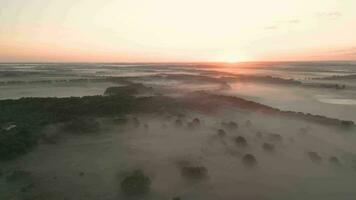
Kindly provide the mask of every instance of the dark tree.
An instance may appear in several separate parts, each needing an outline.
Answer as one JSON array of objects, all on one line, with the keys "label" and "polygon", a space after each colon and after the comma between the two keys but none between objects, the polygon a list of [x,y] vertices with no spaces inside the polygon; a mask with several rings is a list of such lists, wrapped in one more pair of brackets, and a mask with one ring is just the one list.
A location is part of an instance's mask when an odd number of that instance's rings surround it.
[{"label": "dark tree", "polygon": [[121,189],[124,194],[131,196],[142,195],[147,194],[150,190],[151,181],[150,178],[145,175],[142,170],[135,170],[123,179],[121,183]]}]

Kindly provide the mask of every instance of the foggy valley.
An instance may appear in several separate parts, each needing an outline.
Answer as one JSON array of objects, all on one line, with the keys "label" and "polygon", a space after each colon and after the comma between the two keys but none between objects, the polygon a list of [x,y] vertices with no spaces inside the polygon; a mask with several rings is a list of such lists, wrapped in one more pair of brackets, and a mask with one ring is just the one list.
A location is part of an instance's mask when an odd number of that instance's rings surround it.
[{"label": "foggy valley", "polygon": [[356,62],[271,62],[267,63],[213,64],[196,63],[190,64],[82,64],[76,63],[50,64],[0,64],[0,199],[29,200],[152,199],[190,200],[243,199],[250,200],[275,199],[352,199],[356,194],[354,189],[356,172],[356,137],[355,133],[356,109]]}]

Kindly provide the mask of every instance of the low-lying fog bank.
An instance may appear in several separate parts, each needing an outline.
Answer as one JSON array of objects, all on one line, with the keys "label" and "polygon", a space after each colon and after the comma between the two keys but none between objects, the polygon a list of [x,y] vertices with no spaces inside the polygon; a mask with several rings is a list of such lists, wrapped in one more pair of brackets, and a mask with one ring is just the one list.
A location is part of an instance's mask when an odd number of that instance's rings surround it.
[{"label": "low-lying fog bank", "polygon": [[[47,66],[26,66],[27,72],[18,72],[20,66],[7,73],[16,78],[12,83],[8,76],[0,77],[0,98],[8,98],[0,101],[0,199],[27,200],[114,200],[121,199],[136,200],[140,199],[157,200],[212,200],[221,199],[272,200],[296,199],[317,200],[352,199],[356,194],[354,187],[356,183],[355,108],[352,104],[336,104],[341,97],[352,100],[356,97],[351,84],[353,76],[346,77],[348,82],[339,82],[340,77],[310,79],[310,80],[283,78],[258,73],[238,75],[228,70],[214,71],[214,65],[206,68],[173,65],[168,68],[162,64],[156,67],[136,65],[122,66],[119,70],[116,65],[64,65],[62,70],[51,64]],[[304,64],[300,64],[300,68],[287,67],[268,69],[258,69],[275,73],[290,72],[299,76],[306,72]],[[311,73],[327,73],[317,66]],[[40,81],[26,76],[43,77]],[[335,72],[329,68],[329,75]],[[44,72],[49,79],[43,78]],[[304,85],[314,81],[312,85]],[[32,98],[19,98],[27,96]]]},{"label": "low-lying fog bank", "polygon": [[[174,95],[164,89],[151,88],[141,84],[134,84],[126,86],[108,89],[105,96],[74,98],[40,98],[0,101],[3,109],[0,118],[2,125],[0,142],[4,142],[0,149],[0,155],[14,155],[0,161],[0,199],[43,199],[50,200],[65,199],[69,200],[86,199],[191,199],[287,199],[348,199],[356,194],[354,189],[356,170],[354,123],[330,118],[283,111],[239,98],[215,95],[204,92],[182,93]],[[33,140],[28,140],[30,134],[34,136]],[[161,92],[167,92],[168,96],[164,96]]]},{"label": "low-lying fog bank", "polygon": [[[214,71],[213,68],[201,68],[194,66],[172,66],[167,69],[160,67],[147,66],[123,67],[118,68],[107,66],[103,68],[99,68],[94,66],[87,67],[83,66],[75,66],[59,70],[52,67],[47,70],[31,72],[27,72],[23,74],[17,71],[7,72],[3,72],[12,74],[15,78],[0,79],[0,99],[17,99],[23,97],[67,97],[74,96],[78,97],[92,95],[99,95],[103,93],[107,87],[111,87],[134,82],[162,88],[168,91],[178,90],[189,91],[203,90],[226,95],[232,95],[249,99],[264,104],[284,110],[323,115],[340,119],[356,121],[356,105],[355,103],[356,95],[355,91],[356,83],[353,75],[337,76],[323,76],[323,78],[313,78],[310,73],[306,70],[304,79],[281,78],[278,74],[268,74],[250,73],[242,74],[237,71],[224,71],[223,67],[219,70]],[[286,73],[297,69],[281,69],[277,67],[272,69]],[[248,70],[255,72],[261,70],[265,68],[248,68]],[[29,79],[25,78],[30,75],[34,77]],[[118,76],[117,72],[121,72]],[[140,72],[148,72],[143,74]]]},{"label": "low-lying fog bank", "polygon": [[[115,118],[96,118],[97,128],[82,130],[72,125],[51,125],[45,129],[48,135],[37,149],[14,162],[7,163],[2,169],[2,193],[4,198],[25,199],[131,199],[136,197],[140,199],[234,199],[238,198],[249,199],[332,199],[336,196],[340,199],[345,199],[356,194],[352,187],[355,182],[354,142],[356,137],[336,132],[331,129],[305,122],[273,118],[263,115],[234,112],[230,110],[212,115],[197,113],[189,113],[178,115],[138,115]],[[148,189],[143,194],[139,189],[127,194],[121,183],[134,170],[141,170],[149,179]]]}]

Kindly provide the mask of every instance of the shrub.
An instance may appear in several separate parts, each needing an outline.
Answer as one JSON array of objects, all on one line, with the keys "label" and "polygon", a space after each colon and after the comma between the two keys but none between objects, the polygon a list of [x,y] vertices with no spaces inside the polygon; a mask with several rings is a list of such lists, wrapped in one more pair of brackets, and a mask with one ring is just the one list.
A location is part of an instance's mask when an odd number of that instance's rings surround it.
[{"label": "shrub", "polygon": [[227,134],[226,133],[223,129],[218,129],[217,134],[219,135],[217,136],[223,137]]},{"label": "shrub", "polygon": [[242,136],[238,136],[235,140],[236,144],[241,147],[245,147],[249,144],[247,144],[247,140],[243,137]]},{"label": "shrub", "polygon": [[183,168],[182,166],[181,172],[182,176],[186,178],[196,179],[200,179],[208,177],[207,176],[207,169],[205,167],[201,166],[184,166]]},{"label": "shrub", "polygon": [[238,129],[238,124],[235,122],[231,121],[227,123],[225,122],[222,123],[222,126],[227,129],[233,130]]},{"label": "shrub", "polygon": [[251,167],[257,165],[257,161],[255,157],[256,156],[254,156],[251,154],[247,154],[243,156],[242,160],[243,164],[247,165],[245,166],[249,166]]},{"label": "shrub", "polygon": [[262,148],[266,151],[267,151],[271,152],[275,150],[275,146],[273,144],[267,143],[263,143]]},{"label": "shrub", "polygon": [[127,195],[143,195],[149,192],[150,188],[151,181],[150,178],[145,175],[142,170],[135,170],[123,179],[121,183],[121,190]]},{"label": "shrub", "polygon": [[340,161],[339,160],[336,156],[332,156],[329,158],[329,162],[336,165],[341,165]]},{"label": "shrub", "polygon": [[26,153],[31,150],[34,146],[36,146],[38,141],[38,137],[33,133],[31,132],[26,128],[15,128],[8,131],[4,130],[5,131],[0,131],[0,160],[11,160],[16,158]]},{"label": "shrub", "polygon": [[272,141],[277,142],[282,142],[283,138],[280,134],[272,133],[269,135],[269,139]]},{"label": "shrub", "polygon": [[321,163],[322,162],[322,158],[318,153],[314,152],[309,152],[307,153],[309,157],[313,162],[317,163]]},{"label": "shrub", "polygon": [[175,121],[175,126],[178,127],[182,127],[183,125],[183,124],[182,120],[178,119],[176,120]]}]

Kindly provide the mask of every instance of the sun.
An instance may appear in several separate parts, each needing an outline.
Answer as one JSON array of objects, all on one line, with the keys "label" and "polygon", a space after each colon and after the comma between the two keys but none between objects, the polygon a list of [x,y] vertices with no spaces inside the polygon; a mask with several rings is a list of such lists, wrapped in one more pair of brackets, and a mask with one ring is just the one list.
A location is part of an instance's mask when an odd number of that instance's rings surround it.
[{"label": "sun", "polygon": [[231,63],[235,63],[240,62],[243,60],[237,56],[229,56],[227,57],[224,59],[223,58],[223,62]]},{"label": "sun", "polygon": [[247,61],[248,60],[246,56],[240,53],[236,53],[234,54],[226,54],[218,56],[216,59],[217,62],[231,63],[235,63]]}]

